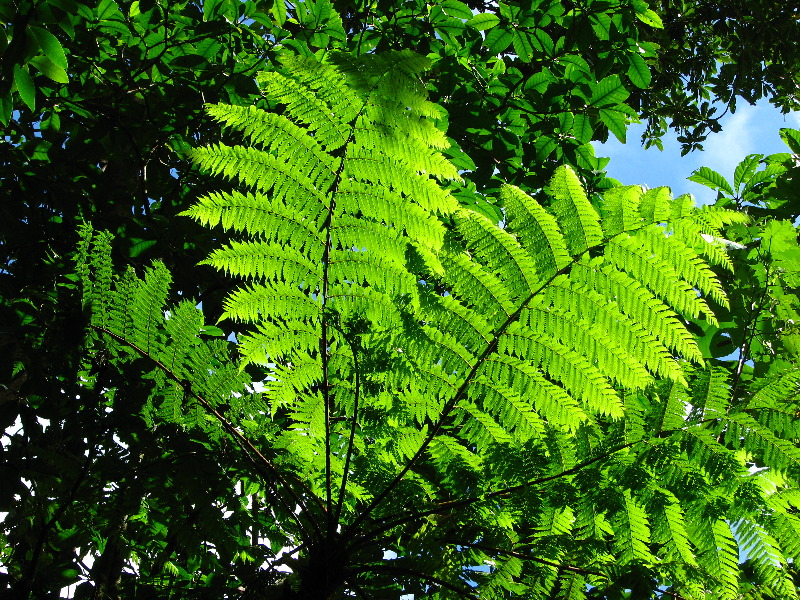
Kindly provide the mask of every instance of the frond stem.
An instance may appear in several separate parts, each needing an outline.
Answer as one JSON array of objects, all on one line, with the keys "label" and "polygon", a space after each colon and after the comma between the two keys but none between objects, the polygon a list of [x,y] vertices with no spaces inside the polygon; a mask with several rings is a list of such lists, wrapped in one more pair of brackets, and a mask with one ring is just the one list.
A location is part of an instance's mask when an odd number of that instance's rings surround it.
[{"label": "frond stem", "polygon": [[400,482],[419,459],[441,430],[450,413],[463,397],[476,374],[488,357],[496,351],[500,338],[513,323],[517,321],[530,302],[540,294],[558,277],[565,274],[587,254],[591,251],[604,246],[612,240],[622,234],[629,235],[645,229],[652,224],[646,223],[641,226],[620,232],[602,239],[596,244],[585,249],[572,257],[571,261],[556,271],[525,298],[514,312],[510,314],[502,325],[496,330],[491,340],[476,361],[451,399],[444,405],[441,416],[431,429],[416,452],[400,471],[390,482],[370,503],[359,515],[357,519],[344,531],[343,538],[353,537],[355,530],[390,493]]},{"label": "frond stem", "polygon": [[[594,575],[604,577],[608,575],[601,572],[582,568],[571,565],[564,565],[533,556],[510,550],[477,544],[466,543],[453,540],[443,540],[445,543],[465,547],[474,548],[489,553],[509,556],[550,566],[563,570],[585,575]],[[664,594],[680,600],[686,600],[682,596],[676,593],[663,590],[658,590],[659,594]]]},{"label": "frond stem", "polygon": [[[90,324],[91,328],[107,335],[116,341],[132,349],[141,356],[151,361],[171,380],[179,385],[183,391],[192,397],[209,414],[215,417],[234,440],[248,459],[261,474],[265,482],[270,482],[270,478],[261,470],[265,466],[272,475],[283,487],[292,498],[294,502],[302,508],[315,532],[319,537],[320,532],[319,528],[302,497],[295,492],[272,462],[268,459],[218,411],[204,398],[192,389],[190,383],[180,378],[158,359],[128,340],[101,326]],[[293,509],[281,496],[273,482],[276,497],[304,533],[306,529]],[[316,498],[301,480],[297,482],[304,489],[311,498]]]},{"label": "frond stem", "polygon": [[552,283],[555,278],[567,272],[586,253],[592,249],[603,244],[605,240],[599,244],[585,250],[579,254],[575,255],[569,263],[557,271],[524,299],[517,308],[496,331],[491,340],[476,361],[451,399],[447,402],[443,408],[441,416],[431,429],[416,452],[403,468],[382,491],[347,529],[344,534],[344,538],[348,537],[360,523],[364,521],[369,515],[388,495],[399,483],[408,472],[416,463],[442,428],[451,411],[462,398],[480,368],[488,357],[496,351],[500,338],[512,324],[519,318],[523,311],[532,300]]},{"label": "frond stem", "polygon": [[353,412],[343,472],[341,485],[334,518],[335,522],[338,523],[340,518],[345,494],[349,468],[353,452],[355,432],[356,432],[360,394],[360,369],[358,359],[358,351],[355,343],[354,343],[344,335],[344,331],[339,331],[350,347],[353,357],[354,371],[355,375],[354,386],[355,386]]},{"label": "frond stem", "polygon": [[[506,495],[571,475],[592,464],[606,458],[619,451],[632,446],[644,440],[638,440],[615,447],[604,453],[582,462],[568,469],[552,475],[527,481],[523,483],[492,491],[485,494],[440,503],[436,507],[414,513],[401,516],[395,515],[385,519],[394,519],[383,524],[368,532],[362,536],[363,541],[372,540],[375,536],[405,524],[433,515],[464,507],[482,501],[496,497]],[[352,547],[356,550],[362,544],[357,544]]]},{"label": "frond stem", "polygon": [[337,520],[333,517],[331,474],[331,400],[329,374],[328,370],[330,355],[329,351],[328,322],[329,317],[325,311],[328,298],[330,257],[333,241],[331,230],[333,217],[336,206],[336,197],[346,162],[348,149],[355,136],[355,123],[365,108],[366,103],[356,116],[348,138],[344,144],[340,163],[335,173],[334,179],[328,191],[330,198],[327,217],[319,229],[326,229],[325,247],[322,258],[323,267],[322,282],[322,312],[321,327],[320,350],[323,377],[322,386],[325,420],[325,486],[327,517],[327,534],[329,539],[333,537],[336,527]]},{"label": "frond stem", "polygon": [[412,569],[390,565],[364,565],[359,571],[383,572],[394,573],[413,576],[430,582],[452,591],[469,600],[478,600],[478,596],[475,595],[466,590],[437,577],[420,572]]}]

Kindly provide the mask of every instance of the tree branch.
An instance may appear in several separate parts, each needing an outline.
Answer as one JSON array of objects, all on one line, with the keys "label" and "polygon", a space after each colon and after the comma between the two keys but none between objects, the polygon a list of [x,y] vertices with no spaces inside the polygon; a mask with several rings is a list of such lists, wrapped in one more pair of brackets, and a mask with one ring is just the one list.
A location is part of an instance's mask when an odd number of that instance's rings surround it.
[{"label": "tree branch", "polygon": [[467,590],[450,583],[437,577],[420,572],[412,569],[390,565],[380,564],[382,565],[364,565],[359,571],[386,572],[407,575],[428,581],[457,593],[463,597],[472,600],[479,600],[478,596],[471,593]]},{"label": "tree branch", "polygon": [[[229,433],[248,459],[268,484],[272,485],[275,490],[274,494],[304,533],[306,530],[293,508],[283,500],[273,482],[262,472],[262,466],[266,468],[283,487],[296,503],[302,508],[314,530],[319,536],[320,530],[302,497],[295,492],[281,473],[263,454],[218,411],[204,398],[193,390],[190,383],[180,378],[170,369],[159,360],[123,337],[101,326],[90,324],[91,328],[107,335],[116,341],[134,350],[141,356],[151,361],[171,380],[179,385],[183,391],[194,399],[208,413],[215,417],[220,423],[225,431]],[[297,482],[310,497],[318,501],[316,497],[301,480]]]}]

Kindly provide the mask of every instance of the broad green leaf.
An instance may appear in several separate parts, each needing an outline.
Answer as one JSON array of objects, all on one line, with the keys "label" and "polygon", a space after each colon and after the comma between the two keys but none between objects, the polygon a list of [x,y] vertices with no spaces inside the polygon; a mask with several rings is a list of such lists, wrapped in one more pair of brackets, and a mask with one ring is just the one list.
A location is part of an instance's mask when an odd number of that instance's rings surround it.
[{"label": "broad green leaf", "polygon": [[755,171],[759,163],[764,156],[760,154],[750,154],[736,166],[734,177],[733,187],[738,190],[741,184],[750,179]]},{"label": "broad green leaf", "polygon": [[499,24],[500,20],[498,16],[492,13],[480,13],[475,15],[466,22],[467,25],[477,30],[487,30],[492,28]]},{"label": "broad green leaf", "polygon": [[610,75],[601,80],[594,88],[589,103],[592,106],[601,107],[615,105],[622,103],[629,96],[629,92],[625,88],[618,75]]},{"label": "broad green leaf", "polygon": [[10,91],[9,92],[0,96],[0,122],[7,126],[11,118],[13,110],[13,104]]},{"label": "broad green leaf", "polygon": [[270,10],[275,20],[276,24],[280,27],[282,27],[286,21],[287,15],[286,7],[286,3],[282,1],[278,0],[273,2],[272,6]]},{"label": "broad green leaf", "polygon": [[14,80],[19,94],[24,103],[29,107],[31,111],[35,110],[35,99],[36,89],[33,81],[31,77],[25,69],[19,65],[14,65]]},{"label": "broad green leaf", "polygon": [[69,79],[66,71],[59,66],[55,64],[45,57],[39,56],[32,58],[29,64],[32,64],[43,74],[52,80],[58,83],[69,83]]},{"label": "broad green leaf", "polygon": [[627,73],[632,83],[641,89],[645,89],[649,87],[651,82],[651,73],[649,67],[640,54],[636,53],[629,54],[629,67]]},{"label": "broad green leaf", "polygon": [[97,8],[97,19],[101,21],[112,19],[116,17],[122,19],[123,16],[115,0],[101,0]]},{"label": "broad green leaf", "polygon": [[550,71],[550,70],[545,67],[542,71],[534,74],[528,78],[523,87],[524,90],[533,89],[540,93],[545,91],[550,83],[557,81]]},{"label": "broad green leaf", "polygon": [[515,52],[519,58],[525,62],[530,62],[533,55],[533,49],[528,36],[527,33],[517,30],[515,30],[513,36],[513,44]]},{"label": "broad green leaf", "polygon": [[210,21],[216,18],[219,8],[224,0],[204,0],[203,5],[203,19],[206,21]]},{"label": "broad green leaf", "polygon": [[590,118],[584,114],[576,114],[574,117],[572,134],[582,145],[591,141],[593,132]]},{"label": "broad green leaf", "polygon": [[793,153],[800,154],[800,131],[789,128],[781,128],[780,133],[781,138],[789,147]]},{"label": "broad green leaf", "polygon": [[502,28],[494,28],[485,36],[484,45],[487,46],[489,53],[494,54],[499,54],[505,51],[513,41],[514,37],[512,33]]},{"label": "broad green leaf", "polygon": [[133,258],[137,257],[150,248],[158,243],[154,240],[146,240],[134,238],[130,238],[133,243],[129,250],[129,256]]},{"label": "broad green leaf", "polygon": [[766,166],[764,170],[754,173],[749,180],[745,182],[744,193],[750,192],[760,184],[774,181],[777,176],[785,172],[786,168],[782,165],[773,163]]},{"label": "broad green leaf", "polygon": [[471,10],[466,4],[457,0],[444,0],[441,5],[442,8],[447,15],[460,19],[470,19],[474,16]]},{"label": "broad green leaf", "polygon": [[627,115],[625,112],[612,108],[603,108],[599,110],[599,115],[601,120],[617,138],[620,142],[625,143],[626,141],[627,119]]},{"label": "broad green leaf", "polygon": [[68,67],[67,60],[62,45],[54,35],[48,31],[42,28],[34,26],[29,26],[27,30],[31,33],[36,40],[45,56],[56,66],[65,72]]},{"label": "broad green leaf", "polygon": [[718,173],[707,167],[702,167],[695,171],[688,179],[694,182],[699,183],[714,190],[718,190],[726,192],[729,195],[733,197],[734,193],[729,183]]},{"label": "broad green leaf", "polygon": [[641,0],[634,0],[633,4],[636,11],[637,18],[643,22],[655,28],[663,29],[664,27],[663,23],[658,14],[651,9],[645,1]]}]

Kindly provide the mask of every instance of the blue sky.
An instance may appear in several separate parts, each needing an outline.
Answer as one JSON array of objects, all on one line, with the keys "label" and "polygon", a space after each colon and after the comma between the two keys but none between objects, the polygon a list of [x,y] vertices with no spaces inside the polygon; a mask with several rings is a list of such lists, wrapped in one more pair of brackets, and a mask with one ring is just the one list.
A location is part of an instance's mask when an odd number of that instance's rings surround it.
[{"label": "blue sky", "polygon": [[714,202],[716,192],[686,179],[695,170],[702,166],[706,166],[718,172],[730,181],[736,166],[745,156],[755,153],[766,155],[789,150],[779,137],[779,129],[785,127],[800,129],[800,113],[782,114],[764,99],[753,106],[741,101],[735,113],[726,115],[722,120],[722,132],[710,134],[704,145],[704,151],[691,153],[681,158],[679,144],[674,133],[670,131],[664,138],[664,152],[654,147],[644,151],[640,142],[643,125],[630,125],[626,144],[622,144],[612,136],[607,144],[595,144],[596,155],[611,158],[607,168],[609,175],[624,184],[644,184],[651,188],[667,185],[671,188],[675,196],[691,192],[700,203]]}]

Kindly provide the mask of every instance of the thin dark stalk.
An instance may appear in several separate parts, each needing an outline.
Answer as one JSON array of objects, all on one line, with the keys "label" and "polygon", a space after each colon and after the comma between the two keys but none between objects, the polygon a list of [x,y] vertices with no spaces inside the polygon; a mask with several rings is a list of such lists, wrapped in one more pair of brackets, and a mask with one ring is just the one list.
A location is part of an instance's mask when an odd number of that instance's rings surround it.
[{"label": "thin dark stalk", "polygon": [[[405,515],[394,515],[386,518],[392,519],[361,536],[365,540],[372,540],[377,536],[396,527],[433,515],[439,514],[497,497],[506,495],[571,475],[592,464],[609,457],[614,453],[638,443],[643,440],[637,440],[614,448],[602,454],[582,462],[571,468],[553,475],[535,479],[519,484],[503,488],[484,494],[441,503],[432,508]],[[360,544],[353,547],[359,548]]]},{"label": "thin dark stalk", "polygon": [[332,221],[336,206],[336,197],[346,162],[348,150],[355,137],[355,124],[365,107],[366,102],[354,120],[349,136],[344,145],[340,164],[335,172],[334,179],[328,191],[330,198],[327,217],[319,230],[326,230],[325,246],[322,258],[323,265],[322,286],[322,301],[321,334],[319,347],[323,379],[322,386],[325,420],[325,502],[327,513],[327,535],[329,539],[333,537],[336,527],[336,521],[333,516],[331,478],[331,401],[330,384],[328,368],[330,356],[329,352],[328,323],[330,316],[326,314],[326,307],[328,300],[330,256],[333,242],[331,231]]},{"label": "thin dark stalk", "polygon": [[[622,450],[639,444],[648,442],[650,438],[643,438],[616,446],[601,454],[581,462],[570,468],[553,475],[533,479],[523,483],[498,489],[484,494],[441,503],[432,508],[405,515],[393,515],[385,518],[385,523],[360,536],[362,540],[371,541],[377,536],[396,527],[430,516],[446,512],[492,498],[503,496],[574,474],[586,467],[605,459]],[[656,438],[662,438],[677,432],[686,430],[690,427],[685,427],[669,430],[664,430],[655,435]],[[717,418],[710,418],[691,425],[692,428],[717,421]],[[353,546],[354,550],[361,547],[365,542]]]},{"label": "thin dark stalk", "polygon": [[575,256],[572,261],[557,271],[526,298],[522,301],[517,309],[509,315],[503,324],[499,327],[486,347],[468,373],[450,401],[447,402],[443,408],[441,417],[434,425],[414,455],[404,466],[391,482],[374,498],[370,504],[348,528],[343,535],[345,539],[352,534],[356,527],[367,518],[372,511],[386,498],[421,457],[435,437],[441,431],[447,418],[458,402],[463,397],[476,374],[485,361],[497,348],[500,338],[506,331],[519,317],[532,299],[548,287],[555,278],[567,272],[591,248],[588,248],[583,252]]},{"label": "thin dark stalk", "polygon": [[335,522],[338,523],[341,516],[349,470],[354,446],[354,439],[357,426],[358,411],[360,392],[360,369],[358,359],[358,351],[356,345],[346,338],[342,332],[343,337],[345,338],[350,346],[353,357],[353,366],[355,374],[355,384],[353,412],[344,467],[339,495],[335,512]]},{"label": "thin dark stalk", "polygon": [[751,306],[753,309],[749,316],[748,320],[744,327],[743,341],[739,349],[739,355],[731,387],[731,397],[734,402],[737,398],[737,392],[744,366],[749,358],[749,351],[753,340],[757,332],[756,325],[765,305],[769,290],[770,265],[768,263],[765,268],[765,285],[758,301],[758,306],[755,307],[755,300]]},{"label": "thin dark stalk", "polygon": [[[608,575],[601,572],[582,568],[571,565],[565,565],[556,563],[548,560],[514,551],[500,548],[486,546],[481,544],[474,544],[456,541],[452,541],[444,540],[445,543],[464,547],[474,548],[492,554],[509,556],[551,566],[559,569],[584,575],[593,575],[603,577]],[[665,594],[680,600],[686,600],[678,594],[664,590],[658,590],[658,593]]]},{"label": "thin dark stalk", "polygon": [[[263,478],[265,482],[270,482],[270,478],[262,471],[263,466],[280,483],[296,504],[302,508],[314,530],[319,536],[320,530],[302,497],[295,492],[281,473],[263,454],[220,413],[204,398],[192,389],[190,382],[181,379],[170,369],[155,357],[131,342],[103,327],[95,325],[89,325],[94,329],[109,336],[116,341],[134,350],[140,355],[154,363],[168,378],[179,385],[183,391],[195,400],[208,413],[215,417],[220,423],[225,431],[230,435]],[[305,533],[306,529],[295,513],[293,507],[287,503],[275,488],[275,496],[295,521],[300,529]],[[316,499],[316,497],[301,480],[298,483],[310,497]]]},{"label": "thin dark stalk", "polygon": [[382,564],[380,565],[366,565],[359,570],[361,571],[382,572],[395,573],[402,575],[409,575],[435,584],[457,593],[463,597],[472,600],[478,600],[478,596],[463,588],[457,586],[437,577],[430,575],[408,568]]},{"label": "thin dark stalk", "polygon": [[570,565],[563,565],[530,555],[510,550],[487,546],[480,544],[475,544],[451,540],[443,540],[446,544],[478,549],[490,554],[510,556],[524,560],[528,560],[560,569],[586,575],[591,575],[604,576],[604,574],[598,571],[594,571]]},{"label": "thin dark stalk", "polygon": [[[431,429],[416,452],[400,471],[378,495],[374,497],[368,506],[360,513],[358,517],[345,531],[343,535],[344,539],[352,538],[357,527],[384,501],[421,457],[436,436],[442,429],[451,412],[463,397],[476,374],[487,358],[496,351],[500,339],[511,325],[516,322],[532,300],[545,290],[558,277],[565,274],[587,254],[591,251],[604,246],[619,234],[615,234],[603,239],[594,245],[573,256],[571,261],[555,272],[525,298],[514,312],[510,314],[504,322],[496,331],[484,350],[476,360],[452,398],[444,405],[441,416]],[[630,235],[648,227],[652,224],[647,222],[640,227],[620,232],[622,234]],[[529,484],[523,484],[524,488]]]}]

